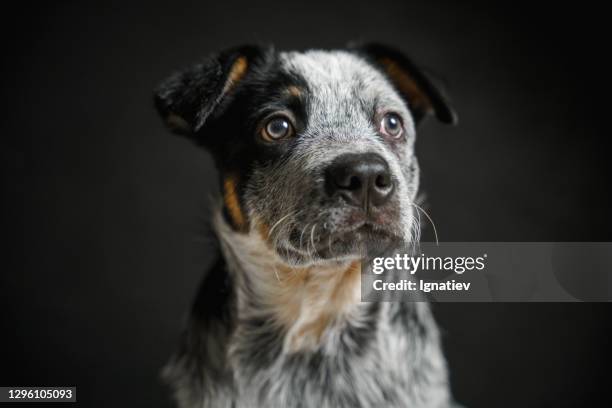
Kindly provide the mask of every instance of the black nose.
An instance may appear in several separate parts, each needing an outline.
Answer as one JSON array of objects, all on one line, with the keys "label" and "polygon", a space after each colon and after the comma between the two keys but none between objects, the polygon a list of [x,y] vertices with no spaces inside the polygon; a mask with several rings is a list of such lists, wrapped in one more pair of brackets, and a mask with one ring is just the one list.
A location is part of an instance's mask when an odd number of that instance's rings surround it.
[{"label": "black nose", "polygon": [[339,195],[351,204],[362,207],[367,210],[371,206],[380,206],[386,203],[393,193],[394,186],[388,164],[380,155],[372,153],[362,154],[344,154],[335,159],[325,172],[325,180],[327,192],[330,196]]}]

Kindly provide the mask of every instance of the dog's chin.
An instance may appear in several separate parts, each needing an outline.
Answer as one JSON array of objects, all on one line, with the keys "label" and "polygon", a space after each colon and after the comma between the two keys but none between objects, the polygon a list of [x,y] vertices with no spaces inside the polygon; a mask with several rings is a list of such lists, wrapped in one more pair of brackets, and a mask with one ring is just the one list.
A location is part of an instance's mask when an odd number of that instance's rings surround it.
[{"label": "dog's chin", "polygon": [[378,253],[382,253],[401,244],[402,238],[389,228],[380,225],[367,222],[357,224],[342,228],[338,228],[334,231],[318,235],[313,239],[301,244],[288,240],[276,248],[279,256],[290,265],[304,266],[334,262],[361,260]]}]

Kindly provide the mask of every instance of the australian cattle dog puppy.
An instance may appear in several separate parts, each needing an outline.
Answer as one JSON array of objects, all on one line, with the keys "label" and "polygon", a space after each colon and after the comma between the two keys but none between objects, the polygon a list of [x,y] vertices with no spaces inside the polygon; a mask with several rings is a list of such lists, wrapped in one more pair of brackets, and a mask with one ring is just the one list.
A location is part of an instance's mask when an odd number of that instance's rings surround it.
[{"label": "australian cattle dog puppy", "polygon": [[447,407],[451,404],[445,360],[441,351],[437,327],[426,303],[365,303],[360,301],[360,263],[365,246],[373,243],[414,242],[419,235],[415,204],[419,183],[419,168],[414,149],[417,124],[429,114],[446,123],[455,123],[456,117],[443,95],[417,66],[399,51],[376,43],[329,51],[279,52],[267,47],[243,46],[216,53],[165,80],[155,92],[155,105],[171,131],[186,136],[211,153],[220,176],[220,201],[212,216],[220,248],[217,261],[204,277],[179,348],[163,372],[180,407]]}]

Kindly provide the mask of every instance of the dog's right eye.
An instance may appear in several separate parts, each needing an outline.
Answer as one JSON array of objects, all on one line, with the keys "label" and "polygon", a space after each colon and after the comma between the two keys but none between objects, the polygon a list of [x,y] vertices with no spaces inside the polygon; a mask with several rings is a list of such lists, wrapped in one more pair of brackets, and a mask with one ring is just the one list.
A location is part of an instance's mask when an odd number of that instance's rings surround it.
[{"label": "dog's right eye", "polygon": [[261,136],[265,141],[272,142],[287,138],[292,136],[294,132],[294,128],[291,121],[287,118],[283,116],[277,116],[268,120],[261,130],[260,132]]}]

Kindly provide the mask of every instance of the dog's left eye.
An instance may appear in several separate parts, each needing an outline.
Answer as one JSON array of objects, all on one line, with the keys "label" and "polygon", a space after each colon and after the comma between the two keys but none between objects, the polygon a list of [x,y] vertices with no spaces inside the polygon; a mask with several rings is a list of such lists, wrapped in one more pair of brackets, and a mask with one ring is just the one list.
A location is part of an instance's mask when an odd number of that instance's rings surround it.
[{"label": "dog's left eye", "polygon": [[388,113],[384,115],[381,121],[380,128],[381,133],[395,139],[399,139],[403,133],[403,126],[402,121],[399,115],[394,113]]},{"label": "dog's left eye", "polygon": [[277,116],[268,120],[261,130],[261,136],[265,141],[271,142],[287,138],[292,136],[294,132],[293,126],[290,120],[283,116]]}]

